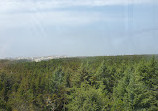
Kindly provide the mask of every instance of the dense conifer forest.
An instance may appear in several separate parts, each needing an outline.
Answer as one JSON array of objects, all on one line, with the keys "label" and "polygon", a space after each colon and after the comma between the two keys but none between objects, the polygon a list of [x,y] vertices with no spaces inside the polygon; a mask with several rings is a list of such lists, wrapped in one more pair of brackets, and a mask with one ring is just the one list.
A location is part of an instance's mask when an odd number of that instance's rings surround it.
[{"label": "dense conifer forest", "polygon": [[93,57],[79,57],[73,58],[55,59],[47,61],[36,62],[24,61],[17,61],[1,60],[0,63],[0,111],[158,111],[158,56],[142,55],[131,55],[127,56],[115,56]]}]

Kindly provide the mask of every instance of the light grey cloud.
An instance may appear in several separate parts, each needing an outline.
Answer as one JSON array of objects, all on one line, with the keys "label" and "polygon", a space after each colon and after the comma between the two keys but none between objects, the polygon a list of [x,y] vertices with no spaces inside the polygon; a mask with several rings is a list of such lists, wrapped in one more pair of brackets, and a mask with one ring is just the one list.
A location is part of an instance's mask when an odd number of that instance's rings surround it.
[{"label": "light grey cloud", "polygon": [[157,0],[0,0],[0,10],[1,14],[2,12],[4,13],[12,11],[33,11],[37,9],[41,10],[57,8],[75,7],[78,6],[100,6],[117,5],[121,5],[134,4],[151,3]]},{"label": "light grey cloud", "polygon": [[[117,18],[110,14],[106,14],[105,16],[102,12],[92,12],[68,11],[54,11],[50,12],[44,12],[28,13],[24,13],[6,14],[0,14],[0,30],[2,31],[6,31],[4,30],[20,27],[39,27],[40,28],[44,27],[40,25],[51,26],[55,26],[59,25],[68,26],[80,26],[89,24],[99,22],[109,22],[122,21],[122,18],[117,17]],[[117,16],[116,14],[115,16]]]}]

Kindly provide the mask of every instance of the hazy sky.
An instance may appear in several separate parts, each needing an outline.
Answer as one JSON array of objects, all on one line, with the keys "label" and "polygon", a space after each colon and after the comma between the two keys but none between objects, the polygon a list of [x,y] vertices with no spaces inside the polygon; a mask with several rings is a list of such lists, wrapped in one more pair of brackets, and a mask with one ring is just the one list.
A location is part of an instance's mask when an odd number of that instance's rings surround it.
[{"label": "hazy sky", "polygon": [[39,56],[56,55],[79,56],[86,56],[107,55],[130,54],[158,54],[158,0],[0,0],[0,58],[9,57],[26,56],[24,57]]}]

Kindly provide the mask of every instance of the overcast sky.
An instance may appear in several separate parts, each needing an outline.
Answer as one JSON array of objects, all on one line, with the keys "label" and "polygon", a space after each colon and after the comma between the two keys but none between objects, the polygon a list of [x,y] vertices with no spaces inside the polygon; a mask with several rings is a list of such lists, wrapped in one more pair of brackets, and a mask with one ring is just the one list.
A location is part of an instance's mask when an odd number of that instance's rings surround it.
[{"label": "overcast sky", "polygon": [[11,57],[17,57],[22,56],[26,57],[39,56],[59,55],[76,56],[90,56],[107,55],[140,54],[158,54],[158,0],[0,0],[0,58]]}]

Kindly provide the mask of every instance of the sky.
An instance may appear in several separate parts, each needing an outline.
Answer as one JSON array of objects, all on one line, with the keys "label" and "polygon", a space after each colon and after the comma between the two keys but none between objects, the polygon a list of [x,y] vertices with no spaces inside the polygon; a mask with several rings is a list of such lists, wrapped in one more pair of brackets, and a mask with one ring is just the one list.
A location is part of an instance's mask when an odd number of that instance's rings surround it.
[{"label": "sky", "polygon": [[13,57],[24,57],[47,56],[54,55],[79,56],[93,56],[116,55],[141,54],[158,54],[158,0],[0,0],[0,58]]}]

